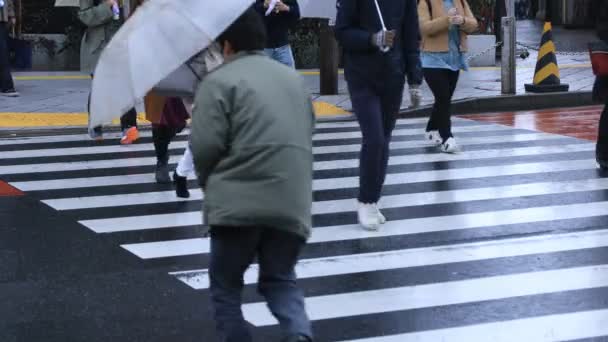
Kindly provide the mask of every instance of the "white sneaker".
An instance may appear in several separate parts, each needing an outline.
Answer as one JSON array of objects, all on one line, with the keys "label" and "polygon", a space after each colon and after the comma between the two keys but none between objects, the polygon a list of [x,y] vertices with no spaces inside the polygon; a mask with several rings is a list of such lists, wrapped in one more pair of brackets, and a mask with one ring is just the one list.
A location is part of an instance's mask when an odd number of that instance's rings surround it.
[{"label": "white sneaker", "polygon": [[410,87],[409,92],[410,94],[410,98],[411,108],[417,108],[421,105],[422,99],[422,92],[419,88],[415,87]]},{"label": "white sneaker", "polygon": [[440,131],[429,131],[425,133],[425,140],[432,143],[433,145],[438,146],[442,144],[443,140],[440,135],[439,132]]},{"label": "white sneaker", "polygon": [[377,205],[375,205],[377,212],[378,217],[380,222],[380,224],[385,224],[387,221],[386,217],[384,216],[380,210]]},{"label": "white sneaker", "polygon": [[377,231],[381,223],[378,210],[376,204],[369,204],[359,203],[358,210],[358,219],[360,224],[364,229],[372,231]]},{"label": "white sneaker", "polygon": [[445,142],[441,144],[440,148],[442,152],[447,153],[455,153],[460,152],[460,148],[453,137],[449,138],[445,141]]}]

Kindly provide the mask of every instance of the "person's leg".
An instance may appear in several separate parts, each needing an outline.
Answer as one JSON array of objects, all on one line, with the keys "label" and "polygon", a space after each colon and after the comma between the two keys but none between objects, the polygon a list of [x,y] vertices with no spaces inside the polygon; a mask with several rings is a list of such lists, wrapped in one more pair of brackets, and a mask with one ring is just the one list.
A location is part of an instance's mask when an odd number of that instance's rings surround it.
[{"label": "person's leg", "polygon": [[290,46],[291,45],[286,45],[279,48],[275,49],[275,56],[274,56],[277,61],[289,67],[294,68],[295,68],[295,62],[292,50]]},{"label": "person's leg", "polygon": [[8,31],[6,27],[3,22],[0,22],[0,94],[8,96],[18,96],[14,89],[14,85],[10,70],[9,56],[8,45]]},{"label": "person's leg", "polygon": [[[97,140],[101,140],[103,139],[103,135],[102,126],[96,126],[91,129],[90,127],[89,130],[89,134],[91,138]],[[91,92],[89,92],[87,103],[87,112],[90,117],[91,94]],[[93,78],[93,74],[90,74],[91,78]]]},{"label": "person's leg", "polygon": [[383,158],[383,151],[386,143],[384,129],[384,118],[382,111],[380,97],[372,90],[371,86],[349,82],[349,88],[352,105],[362,133],[362,148],[361,146],[359,173],[360,178],[359,201],[366,204],[377,203],[381,194],[378,193],[378,184],[381,179],[380,171]]},{"label": "person's leg", "polygon": [[598,138],[596,148],[596,158],[598,163],[603,170],[608,170],[608,99],[600,118],[598,132]]},{"label": "person's leg", "polygon": [[359,222],[364,229],[371,230],[377,230],[384,221],[384,217],[380,215],[377,205],[379,199],[382,179],[382,165],[384,158],[383,153],[385,144],[384,123],[382,112],[380,97],[375,93],[370,85],[349,82],[349,89],[353,108],[362,132],[362,145],[360,154],[359,171],[359,202],[357,212]]},{"label": "person's leg", "polygon": [[210,264],[209,268],[210,292],[212,300],[217,330],[222,342],[250,342],[252,338],[241,310],[242,292],[244,284],[243,277],[244,273],[255,257],[260,239],[260,230],[252,227],[214,227],[210,230]]},{"label": "person's leg", "polygon": [[446,117],[449,117],[450,90],[449,75],[449,70],[445,69],[425,68],[424,73],[425,79],[431,90],[435,98],[435,102],[433,108],[433,112],[426,131],[431,131],[438,130],[441,136],[444,141],[451,137],[451,132],[447,133],[445,129],[449,130],[449,127],[445,127]]},{"label": "person's leg", "polygon": [[454,71],[448,70],[446,74],[447,76],[449,87],[449,97],[445,104],[445,109],[440,118],[440,134],[444,140],[448,138],[453,137],[452,130],[451,116],[452,98],[457,86],[458,81],[459,77],[459,71]]},{"label": "person's leg", "polygon": [[175,129],[164,125],[160,125],[152,124],[152,133],[155,151],[157,158],[157,162],[155,176],[157,183],[164,184],[172,182],[169,175],[169,170],[168,166],[169,156],[168,150],[170,142],[176,134]]},{"label": "person's leg", "polygon": [[128,112],[121,116],[121,129],[123,133],[121,140],[121,144],[126,145],[132,144],[134,142],[139,139],[139,133],[137,129],[137,112],[135,108],[131,108]]},{"label": "person's leg", "polygon": [[296,235],[272,228],[265,228],[261,236],[258,252],[258,257],[260,268],[258,286],[258,290],[266,299],[269,309],[279,322],[284,336],[304,336],[312,340],[312,331],[311,324],[305,310],[304,296],[297,286],[296,281],[295,267],[301,250],[305,243],[304,239]]},{"label": "person's leg", "polygon": [[379,172],[379,180],[377,186],[377,193],[381,194],[383,186],[385,181],[387,170],[390,153],[390,143],[392,139],[392,134],[396,124],[397,116],[399,112],[403,98],[404,83],[402,83],[397,85],[384,88],[381,103],[381,108],[383,120],[383,125],[384,143],[382,147],[382,157]]},{"label": "person's leg", "polygon": [[187,178],[194,170],[194,164],[193,157],[189,144],[177,165],[174,175],[173,180],[175,185],[176,193],[177,197],[184,198],[189,198],[190,194],[188,190],[187,182]]},{"label": "person's leg", "polygon": [[123,131],[128,129],[132,127],[137,127],[137,112],[135,108],[131,108],[129,111],[122,116],[120,121],[121,123],[121,128]]}]

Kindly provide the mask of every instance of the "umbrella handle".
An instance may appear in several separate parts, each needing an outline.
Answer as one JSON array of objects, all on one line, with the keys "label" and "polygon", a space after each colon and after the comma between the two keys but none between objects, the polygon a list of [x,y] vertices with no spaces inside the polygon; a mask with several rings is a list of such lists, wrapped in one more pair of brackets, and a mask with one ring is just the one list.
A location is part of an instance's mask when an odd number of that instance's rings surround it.
[{"label": "umbrella handle", "polygon": [[[377,0],[374,0],[375,5],[378,15],[382,28],[382,29],[385,33],[387,30],[387,29],[384,22],[382,13]],[[390,47],[386,46],[379,47],[381,52],[386,53],[390,51]]]}]

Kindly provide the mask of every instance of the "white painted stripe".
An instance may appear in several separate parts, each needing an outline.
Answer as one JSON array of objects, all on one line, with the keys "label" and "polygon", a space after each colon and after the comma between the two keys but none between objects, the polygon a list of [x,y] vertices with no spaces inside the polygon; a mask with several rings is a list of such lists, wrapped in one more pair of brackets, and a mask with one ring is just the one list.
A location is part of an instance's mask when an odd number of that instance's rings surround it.
[{"label": "white painted stripe", "polygon": [[[508,198],[524,196],[533,196],[608,189],[608,178],[602,179],[593,179],[564,182],[547,182],[511,185],[495,187],[466,189],[447,191],[416,193],[386,196],[382,198],[382,208],[392,208],[437,204]],[[134,205],[194,201],[203,200],[201,189],[194,189],[189,200],[176,197],[174,191],[153,192],[55,199],[43,200],[44,203],[57,210],[66,210],[113,207],[119,207],[127,205]],[[349,199],[313,202],[312,214],[327,214],[354,211],[355,198]],[[477,178],[512,172],[513,166],[502,166],[494,173],[495,166],[482,174],[477,169],[463,169],[463,173],[471,177]],[[406,176],[397,175],[387,184],[406,184],[413,180]],[[331,184],[339,189],[358,184],[343,184],[342,179],[334,179]],[[527,168],[525,164],[515,170],[533,172],[537,169],[534,164]],[[546,170],[553,170],[552,166],[543,166]],[[595,167],[593,163],[589,163],[591,168]],[[396,183],[392,181],[401,181],[404,183]],[[428,171],[432,173],[441,171]]]},{"label": "white painted stripe", "polygon": [[[491,124],[489,125],[481,125],[471,126],[453,127],[453,133],[473,132],[504,131],[513,131],[513,127]],[[325,133],[318,133],[313,136],[313,141],[320,141],[344,139],[352,139],[361,138],[361,131],[353,131],[351,132]],[[414,129],[398,129],[394,130],[392,136],[419,136],[422,141],[425,130],[420,128]]]},{"label": "white painted stripe", "polygon": [[[303,279],[388,270],[466,262],[540,254],[571,251],[608,246],[608,230],[528,237],[440,246],[351,255],[300,260],[295,269],[299,279]],[[202,239],[185,240],[123,245],[122,247],[143,259],[148,259],[198,254],[202,254]],[[197,291],[209,288],[208,269],[169,273]],[[246,272],[244,278],[246,284],[255,284],[258,280],[258,265],[253,265]]]},{"label": "white painted stripe", "polygon": [[[391,157],[391,165],[402,165],[418,163],[449,161],[476,159],[486,159],[551,154],[582,152],[595,151],[595,144],[573,144],[575,145],[551,146],[527,147],[508,149],[497,149],[483,150],[458,154],[446,154],[442,153],[430,154],[422,154],[402,156],[395,156]],[[34,191],[73,188],[100,187],[118,185],[154,183],[155,181],[151,173],[142,174],[111,176],[61,179],[55,180],[12,182],[11,185],[23,191]],[[356,165],[357,160],[352,160],[353,165]],[[320,163],[317,165],[326,165]]]},{"label": "white painted stripe", "polygon": [[588,339],[608,336],[608,309],[603,310],[587,311],[537,317],[451,328],[409,333],[387,336],[353,340],[349,342],[460,342],[464,341],[471,342],[508,342],[519,341],[552,342]]},{"label": "white painted stripe", "polygon": [[[479,137],[457,138],[458,143],[463,147],[470,145],[490,144],[499,143],[506,143],[525,142],[549,140],[559,138],[565,138],[554,135],[543,133],[529,133],[527,134],[518,134],[512,135]],[[337,153],[358,152],[361,148],[361,144],[352,144],[348,145],[343,145],[314,147],[313,150],[314,154],[328,154]],[[425,140],[422,139],[414,141],[400,141],[390,143],[390,149],[417,148],[427,147],[432,151],[434,147]],[[468,154],[465,147],[465,152],[460,154]]]},{"label": "white painted stripe", "polygon": [[[152,157],[147,157],[143,158],[127,158],[106,160],[87,161],[52,163],[0,166],[0,175],[18,174],[40,172],[72,171],[79,170],[86,170],[123,167],[130,167],[152,165],[156,165],[156,159]],[[507,142],[524,141],[535,141],[551,139],[555,138],[555,136],[543,133],[538,134],[527,134],[510,136],[474,138],[478,144],[481,141]],[[352,164],[358,165],[358,161],[354,159],[343,161],[320,162],[315,163],[315,170],[324,170],[334,166],[338,168],[347,167]],[[404,142],[406,147],[417,147],[429,146],[425,141],[421,140],[413,142]],[[172,162],[177,162],[181,156],[171,156]],[[360,150],[360,145],[352,145],[357,146],[357,150]]]},{"label": "white painted stripe", "polygon": [[[154,147],[153,144],[146,144],[117,145],[105,146],[76,147],[72,148],[53,148],[34,150],[25,150],[19,151],[1,152],[3,158],[24,158],[47,157],[65,156],[88,155],[96,155],[117,153],[126,152],[154,151]],[[186,148],[188,141],[175,141],[170,144],[171,149],[175,149]]]},{"label": "white painted stripe", "polygon": [[[319,320],[361,315],[452,305],[517,297],[586,289],[608,286],[608,265],[602,265],[509,275],[422,285],[312,297],[306,299],[307,312],[311,320]],[[268,310],[265,303],[244,304],[242,308],[246,320],[256,326],[266,326],[278,324]]]},{"label": "white painted stripe", "polygon": [[[505,176],[522,175],[542,173],[594,169],[598,166],[593,158],[584,160],[562,161],[539,163],[526,163],[506,165],[451,169],[434,171],[417,171],[394,174],[388,174],[385,181],[385,185],[400,184],[406,184],[450,180],[456,180]],[[344,177],[341,178],[316,179],[313,183],[313,190],[324,190],[359,187],[359,177]]]},{"label": "white painted stripe", "polygon": [[175,214],[167,214],[118,218],[79,221],[79,223],[87,227],[97,233],[108,233],[126,231],[132,231],[150,229],[154,229],[185,226],[198,225],[202,225],[202,215],[201,211],[188,212]]},{"label": "white painted stripe", "polygon": [[191,239],[185,239],[166,241],[139,243],[121,245],[123,248],[143,259],[151,259],[158,258],[182,256],[200,254],[204,254],[209,252],[209,244],[207,238],[195,238]]},{"label": "white painted stripe", "polygon": [[[322,227],[315,228],[309,243],[363,239],[375,237],[400,236],[413,234],[483,228],[498,225],[507,225],[569,219],[583,218],[608,215],[608,201],[587,203],[529,208],[435,217],[420,218],[390,221],[383,225],[381,230],[374,232],[365,231],[357,224]],[[128,217],[78,221],[83,225],[98,233],[105,233],[197,225],[202,225],[202,216],[200,211],[193,212]]]},{"label": "white painted stripe", "polygon": [[151,192],[143,193],[97,196],[44,200],[42,202],[57,210],[67,210],[97,208],[118,207],[132,205],[136,205],[192,201],[203,200],[203,192],[199,189],[192,189],[190,198],[185,199],[176,197],[175,191]]}]

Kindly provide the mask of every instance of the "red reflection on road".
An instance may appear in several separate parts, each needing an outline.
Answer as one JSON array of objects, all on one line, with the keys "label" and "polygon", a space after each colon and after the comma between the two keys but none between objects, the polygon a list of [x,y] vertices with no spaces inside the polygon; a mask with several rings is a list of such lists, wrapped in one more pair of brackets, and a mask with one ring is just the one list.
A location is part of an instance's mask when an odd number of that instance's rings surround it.
[{"label": "red reflection on road", "polygon": [[13,186],[12,186],[5,182],[1,181],[0,182],[0,197],[11,196],[21,196],[25,194]]},{"label": "red reflection on road", "polygon": [[540,131],[548,133],[563,135],[593,141],[597,141],[597,132],[599,120],[603,107],[601,106],[592,106],[590,107],[584,107],[531,111],[498,113],[494,114],[470,115],[458,116],[461,117],[478,121],[489,122],[511,126],[516,128]]}]

